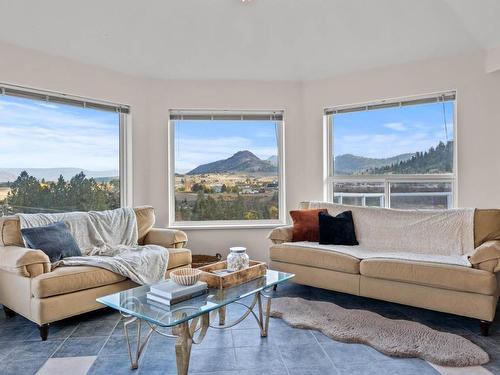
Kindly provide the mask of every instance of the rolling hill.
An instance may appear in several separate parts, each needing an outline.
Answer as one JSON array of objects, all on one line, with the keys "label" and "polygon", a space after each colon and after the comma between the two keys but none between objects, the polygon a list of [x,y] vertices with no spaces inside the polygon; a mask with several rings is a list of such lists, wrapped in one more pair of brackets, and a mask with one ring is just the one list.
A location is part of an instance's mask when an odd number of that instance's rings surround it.
[{"label": "rolling hill", "polygon": [[453,141],[449,141],[446,143],[440,142],[436,147],[432,147],[424,152],[418,152],[409,159],[393,163],[387,166],[374,168],[367,172],[371,174],[421,174],[444,173],[451,173],[453,170]]},{"label": "rolling hill", "polygon": [[248,150],[244,150],[236,153],[229,158],[201,165],[186,173],[190,175],[217,173],[277,173],[277,168],[270,160],[263,160],[259,158],[254,154]]},{"label": "rolling hill", "polygon": [[388,166],[410,159],[416,154],[412,153],[406,153],[387,158],[371,158],[349,154],[338,155],[335,159],[335,174],[340,175],[349,175],[363,173],[367,172],[372,169]]}]

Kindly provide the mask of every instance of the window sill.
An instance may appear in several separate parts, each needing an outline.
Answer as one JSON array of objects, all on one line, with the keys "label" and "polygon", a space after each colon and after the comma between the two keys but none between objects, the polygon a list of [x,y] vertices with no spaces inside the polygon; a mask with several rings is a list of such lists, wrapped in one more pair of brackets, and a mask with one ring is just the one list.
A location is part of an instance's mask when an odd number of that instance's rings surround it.
[{"label": "window sill", "polygon": [[178,223],[174,223],[168,227],[173,229],[188,230],[227,230],[252,229],[274,229],[274,228],[287,225],[285,222],[259,223],[207,223],[191,223],[182,222]]}]

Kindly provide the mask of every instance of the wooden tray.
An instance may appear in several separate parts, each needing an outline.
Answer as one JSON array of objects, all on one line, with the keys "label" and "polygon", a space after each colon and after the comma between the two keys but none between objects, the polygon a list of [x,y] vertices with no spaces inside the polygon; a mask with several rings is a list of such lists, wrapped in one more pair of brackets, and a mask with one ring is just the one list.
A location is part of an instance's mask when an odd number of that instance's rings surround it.
[{"label": "wooden tray", "polygon": [[221,289],[229,288],[256,279],[265,275],[267,268],[266,264],[263,262],[250,260],[249,264],[249,268],[223,275],[218,275],[211,272],[228,268],[227,267],[227,261],[222,261],[199,268],[202,272],[200,280],[206,282],[209,287]]}]

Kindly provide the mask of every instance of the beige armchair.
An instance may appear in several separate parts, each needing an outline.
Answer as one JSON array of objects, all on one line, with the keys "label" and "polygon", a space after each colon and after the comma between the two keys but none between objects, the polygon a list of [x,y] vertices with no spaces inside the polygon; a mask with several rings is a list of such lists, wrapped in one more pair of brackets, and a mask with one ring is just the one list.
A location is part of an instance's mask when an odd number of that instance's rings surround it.
[{"label": "beige armchair", "polygon": [[[16,216],[0,217],[0,301],[7,316],[12,316],[17,313],[38,324],[42,340],[47,340],[49,323],[104,307],[96,302],[96,298],[136,286],[133,282],[123,276],[101,268],[84,266],[70,267],[60,267],[52,270],[48,256],[40,250],[24,248],[20,233],[19,221]],[[191,266],[191,252],[184,247],[188,239],[184,232],[172,229],[154,228],[155,217],[153,208],[148,206],[134,208],[138,224],[139,244],[155,244],[168,248],[169,254],[168,274],[173,269]]]}]

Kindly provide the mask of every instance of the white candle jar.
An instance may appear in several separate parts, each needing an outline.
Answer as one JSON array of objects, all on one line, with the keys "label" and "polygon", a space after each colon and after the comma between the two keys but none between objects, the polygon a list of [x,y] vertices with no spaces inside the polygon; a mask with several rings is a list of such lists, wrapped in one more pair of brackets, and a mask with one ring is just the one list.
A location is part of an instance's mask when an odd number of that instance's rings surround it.
[{"label": "white candle jar", "polygon": [[230,252],[227,258],[227,269],[232,272],[241,270],[249,267],[249,257],[246,253],[246,247],[231,247]]}]

